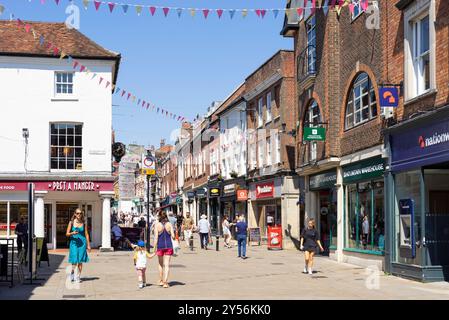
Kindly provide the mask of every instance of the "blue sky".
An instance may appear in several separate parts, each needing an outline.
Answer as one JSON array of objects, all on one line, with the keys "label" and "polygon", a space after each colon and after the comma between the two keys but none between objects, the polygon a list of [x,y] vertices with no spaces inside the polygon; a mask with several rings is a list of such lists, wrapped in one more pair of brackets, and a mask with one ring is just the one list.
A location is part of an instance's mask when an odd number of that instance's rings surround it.
[{"label": "blue sky", "polygon": [[[88,10],[84,10],[81,0],[73,0],[81,9],[80,31],[104,47],[122,54],[122,60],[117,85],[121,88],[128,88],[133,94],[169,111],[192,119],[198,114],[204,114],[212,101],[222,100],[227,96],[254,70],[280,49],[292,49],[294,40],[279,35],[283,22],[282,12],[275,20],[271,12],[261,19],[251,12],[245,19],[238,12],[231,21],[226,11],[219,21],[215,13],[211,13],[206,21],[199,13],[193,18],[185,11],[180,19],[175,11],[169,13],[166,19],[161,12],[157,12],[153,18],[146,8],[139,17],[131,7],[125,16],[121,8],[116,8],[112,14],[105,5],[97,13],[91,3]],[[171,132],[179,127],[180,123],[156,113],[142,109],[120,98],[114,98],[113,115],[113,126],[116,131],[116,139],[126,144],[133,143],[158,146],[160,139],[165,138],[169,142]],[[53,21],[61,22],[66,20],[65,9],[70,0],[61,0],[57,7],[54,0],[46,0],[43,6],[40,0],[0,0],[0,2],[22,20]],[[116,2],[176,7],[215,8],[283,8],[286,0],[116,0]]]}]

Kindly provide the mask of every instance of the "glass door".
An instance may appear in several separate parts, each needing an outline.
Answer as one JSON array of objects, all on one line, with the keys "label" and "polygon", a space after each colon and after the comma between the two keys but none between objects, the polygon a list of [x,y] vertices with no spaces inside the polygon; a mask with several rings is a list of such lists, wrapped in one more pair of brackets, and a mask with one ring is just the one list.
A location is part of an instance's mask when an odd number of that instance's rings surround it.
[{"label": "glass door", "polygon": [[45,238],[47,243],[51,245],[52,245],[53,241],[52,228],[52,205],[50,204],[45,204],[44,207],[44,224]]},{"label": "glass door", "polygon": [[56,203],[56,236],[57,248],[68,248],[68,239],[66,236],[66,232],[68,224],[74,212],[78,208],[78,204]]}]

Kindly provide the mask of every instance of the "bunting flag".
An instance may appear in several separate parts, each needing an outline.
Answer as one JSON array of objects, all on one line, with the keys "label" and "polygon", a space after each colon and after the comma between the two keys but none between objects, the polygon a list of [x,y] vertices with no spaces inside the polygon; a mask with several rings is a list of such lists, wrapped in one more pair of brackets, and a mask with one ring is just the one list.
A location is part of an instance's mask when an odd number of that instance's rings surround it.
[{"label": "bunting flag", "polygon": [[90,1],[88,0],[83,0],[83,5],[86,10],[88,9],[88,6]]},{"label": "bunting flag", "polygon": [[124,4],[122,5],[122,9],[125,15],[128,11],[129,7],[129,5],[125,4]]},{"label": "bunting flag", "polygon": [[153,17],[156,11],[156,7],[150,7],[149,10],[150,8],[150,12]]},{"label": "bunting flag", "polygon": [[196,10],[195,9],[191,9],[190,12],[191,16],[194,17],[196,13]]},{"label": "bunting flag", "polygon": [[219,9],[216,11],[219,19],[220,19],[223,13],[223,10],[221,9]]},{"label": "bunting flag", "polygon": [[230,18],[231,19],[233,19],[235,14],[236,10],[229,10]]},{"label": "bunting flag", "polygon": [[143,6],[137,6],[135,7],[137,15],[140,16],[141,13],[143,8],[141,7]]},{"label": "bunting flag", "polygon": [[170,10],[170,8],[166,7],[165,8],[164,6],[163,11],[166,18]]},{"label": "bunting flag", "polygon": [[115,3],[109,2],[108,4],[111,14],[113,12],[115,5]]},{"label": "bunting flag", "polygon": [[57,6],[58,5],[59,5],[60,0],[55,0]]},{"label": "bunting flag", "polygon": [[273,12],[274,18],[276,19],[278,17],[279,11],[278,9],[274,9]]},{"label": "bunting flag", "polygon": [[176,9],[178,17],[178,18],[182,18],[181,17],[183,11],[182,8],[178,8]]},{"label": "bunting flag", "polygon": [[203,14],[205,19],[207,19],[209,13],[209,9],[203,9]]},{"label": "bunting flag", "polygon": [[97,11],[99,10],[101,3],[101,1],[94,1],[94,4]]}]

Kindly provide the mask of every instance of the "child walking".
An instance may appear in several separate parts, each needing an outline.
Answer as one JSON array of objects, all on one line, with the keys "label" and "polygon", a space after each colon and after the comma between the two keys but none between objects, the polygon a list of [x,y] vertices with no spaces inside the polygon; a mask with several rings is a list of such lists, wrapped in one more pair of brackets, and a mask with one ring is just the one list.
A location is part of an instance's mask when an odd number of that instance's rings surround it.
[{"label": "child walking", "polygon": [[137,246],[133,245],[134,250],[134,254],[133,258],[136,269],[138,276],[139,286],[140,290],[146,286],[146,269],[147,257],[151,259],[155,254],[151,254],[147,252],[144,241],[140,240],[139,240],[137,244]]}]

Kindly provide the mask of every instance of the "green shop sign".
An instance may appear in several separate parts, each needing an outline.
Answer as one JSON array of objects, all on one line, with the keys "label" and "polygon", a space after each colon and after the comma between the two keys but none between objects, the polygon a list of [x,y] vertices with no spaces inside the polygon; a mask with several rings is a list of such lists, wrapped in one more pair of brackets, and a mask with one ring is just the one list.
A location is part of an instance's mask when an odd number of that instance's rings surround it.
[{"label": "green shop sign", "polygon": [[309,183],[309,187],[311,190],[332,188],[335,186],[337,179],[336,170],[332,170],[332,171],[325,172],[321,174],[310,176]]},{"label": "green shop sign", "polygon": [[380,177],[383,175],[385,168],[385,163],[381,156],[373,158],[343,167],[343,181],[345,184],[364,180],[368,180]]},{"label": "green shop sign", "polygon": [[318,128],[308,127],[304,127],[304,131],[303,138],[304,141],[325,141],[326,139],[326,129],[324,128]]}]

